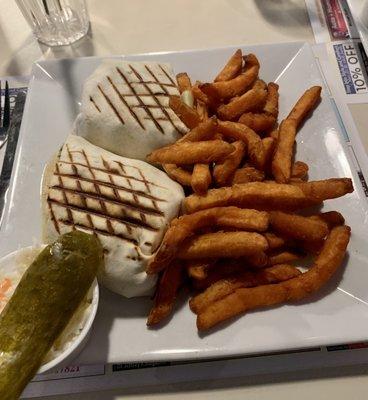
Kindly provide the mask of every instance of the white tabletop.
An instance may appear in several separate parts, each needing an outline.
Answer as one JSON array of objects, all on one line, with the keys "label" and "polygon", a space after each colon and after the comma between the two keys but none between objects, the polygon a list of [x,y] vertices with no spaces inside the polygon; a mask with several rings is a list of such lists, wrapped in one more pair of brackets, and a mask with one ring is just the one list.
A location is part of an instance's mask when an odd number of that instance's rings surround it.
[{"label": "white tabletop", "polygon": [[[0,0],[0,76],[29,74],[33,62],[41,58],[119,54],[151,52],[216,47],[241,44],[301,41],[315,42],[304,3],[300,0],[153,0],[87,0],[90,12],[92,29],[89,36],[72,46],[56,49],[49,48],[36,42],[17,7],[14,0]],[[367,367],[348,368],[251,378],[241,378],[225,381],[214,380],[210,382],[164,386],[126,391],[122,389],[109,392],[67,396],[68,399],[110,400],[127,399],[212,399],[271,399],[297,398],[301,400],[313,398],[320,399],[365,399],[368,387]],[[368,145],[368,134],[364,135],[363,131],[366,107],[361,107],[354,110],[354,118],[361,129],[362,140]]]},{"label": "white tabletop", "polygon": [[33,38],[14,0],[0,0],[0,47],[1,51],[0,66],[0,76],[25,74],[30,71],[31,63],[43,56],[47,58],[55,57],[121,54],[217,47],[239,44],[298,41],[313,41],[313,36],[303,1],[278,1],[276,6],[273,1],[257,0],[157,0],[153,1],[141,0],[93,0],[87,1],[90,11],[92,28],[90,37],[77,43],[70,48],[53,49],[38,44]]}]

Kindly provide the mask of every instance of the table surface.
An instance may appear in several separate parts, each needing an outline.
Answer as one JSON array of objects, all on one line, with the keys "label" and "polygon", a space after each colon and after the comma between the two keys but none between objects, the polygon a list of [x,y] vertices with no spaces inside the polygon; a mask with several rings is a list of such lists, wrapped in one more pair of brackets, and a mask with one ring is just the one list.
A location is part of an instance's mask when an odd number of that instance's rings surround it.
[{"label": "table surface", "polygon": [[[21,14],[13,0],[0,0],[0,76],[12,76],[29,74],[33,62],[41,58],[45,59],[99,55],[124,54],[218,47],[230,45],[299,41],[315,42],[303,0],[160,0],[151,1],[143,0],[87,0],[91,18],[91,30],[89,35],[74,45],[60,48],[52,48],[39,44],[33,37]],[[368,367],[357,366],[353,367],[308,372],[226,380],[154,387],[127,391],[122,389],[107,392],[70,396],[66,396],[70,400],[125,399],[209,399],[213,400],[227,398],[238,399],[281,399],[297,396],[299,400],[314,398],[322,399],[362,399],[366,397],[368,386]],[[353,114],[364,143],[368,146],[368,134],[364,134],[365,116],[368,109],[368,104],[354,108]],[[66,398],[62,396],[51,399]]]}]

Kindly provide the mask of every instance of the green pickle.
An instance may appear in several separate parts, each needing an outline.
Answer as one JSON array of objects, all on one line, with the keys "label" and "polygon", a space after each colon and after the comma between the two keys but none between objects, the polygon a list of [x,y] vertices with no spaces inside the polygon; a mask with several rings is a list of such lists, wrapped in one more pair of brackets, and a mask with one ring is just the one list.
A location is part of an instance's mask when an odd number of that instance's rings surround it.
[{"label": "green pickle", "polygon": [[103,263],[103,249],[98,239],[94,236],[78,231],[74,231],[63,235],[54,243],[46,247],[37,257],[23,276],[13,295],[0,316],[0,400],[11,400],[18,399],[24,388],[36,373],[54,342],[62,332],[86,295]]}]

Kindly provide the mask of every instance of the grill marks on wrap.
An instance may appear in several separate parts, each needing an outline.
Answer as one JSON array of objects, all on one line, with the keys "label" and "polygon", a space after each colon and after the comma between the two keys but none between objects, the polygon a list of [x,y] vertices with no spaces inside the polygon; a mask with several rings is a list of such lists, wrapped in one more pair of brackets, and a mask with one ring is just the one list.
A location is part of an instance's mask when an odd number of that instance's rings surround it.
[{"label": "grill marks on wrap", "polygon": [[[47,200],[51,218],[57,232],[61,234],[61,225],[69,226],[73,229],[82,229],[106,236],[112,236],[137,245],[138,242],[133,233],[138,229],[143,229],[151,231],[159,231],[157,227],[152,225],[147,218],[148,216],[160,218],[164,216],[158,204],[167,201],[156,196],[152,192],[152,186],[161,187],[146,179],[139,167],[125,165],[119,161],[113,161],[119,168],[113,168],[110,163],[101,156],[101,162],[104,168],[93,167],[84,149],[71,151],[65,144],[65,152],[68,157],[67,161],[61,159],[56,163],[54,174],[58,183],[49,188],[61,192],[61,199],[50,198],[50,193]],[[60,207],[66,211],[66,218],[56,218],[54,207]],[[114,179],[114,175],[125,179],[128,184],[129,188],[118,185]],[[145,185],[146,192],[133,189],[132,180]],[[91,178],[87,178],[80,175],[78,168],[87,168]],[[114,227],[114,223],[122,224],[125,228],[127,233],[117,232]],[[71,166],[72,174],[64,172],[60,170],[63,163]],[[82,189],[82,181],[92,184],[94,191]],[[120,192],[126,192],[132,195],[134,202],[122,198]],[[126,169],[127,167],[135,169],[138,173],[139,177],[130,176]],[[108,180],[107,182],[96,179],[96,171],[104,174]],[[95,200],[99,206],[99,210],[89,206],[87,200]],[[69,188],[63,179],[71,179],[75,184],[76,188]],[[86,217],[87,223],[81,218],[73,215],[73,211],[81,213]],[[75,161],[73,156],[74,152],[82,155],[83,160]],[[140,204],[141,197],[150,201],[151,206]],[[112,192],[111,196],[102,192],[102,188],[109,188]],[[68,193],[77,197],[77,202],[68,200]],[[106,223],[99,222],[97,226],[93,221],[93,216],[100,219]],[[109,210],[109,206],[120,207],[119,212]],[[127,215],[126,210],[139,214],[137,216]]]},{"label": "grill marks on wrap", "polygon": [[107,78],[114,90],[120,99],[129,111],[132,116],[137,122],[141,127],[142,129],[146,129],[137,115],[134,111],[129,105],[126,101],[124,97],[119,91],[114,83],[110,77],[108,76]]},{"label": "grill marks on wrap", "polygon": [[159,66],[159,67],[161,70],[166,76],[171,83],[176,86],[176,85],[173,79],[172,78],[163,67],[160,63]]},{"label": "grill marks on wrap", "polygon": [[96,103],[92,96],[90,96],[90,100],[95,107],[98,111],[99,112],[101,113],[101,111],[97,104]]},{"label": "grill marks on wrap", "polygon": [[[148,130],[144,121],[151,121],[162,134],[166,134],[162,122],[167,122],[179,133],[184,133],[183,128],[179,125],[175,125],[175,120],[169,113],[173,115],[169,106],[162,104],[160,98],[167,98],[170,94],[169,88],[176,88],[176,84],[160,63],[158,66],[169,82],[162,82],[148,65],[142,65],[152,79],[143,79],[142,75],[131,65],[129,65],[130,73],[138,80],[134,81],[120,68],[116,67],[117,72],[127,88],[128,88],[130,93],[123,93],[119,90],[119,86],[108,74],[106,78],[114,92],[130,115],[139,125],[144,130]],[[99,91],[120,122],[125,125],[127,117],[120,112],[120,106],[114,103],[113,99],[108,96],[108,89],[104,90],[99,83],[97,87]],[[163,93],[155,93],[149,85],[158,85]],[[101,112],[101,110],[92,96],[90,96],[90,100],[98,111]],[[127,98],[133,97],[138,104],[130,104]],[[163,116],[155,116],[154,110],[160,110]],[[138,86],[144,87],[146,93],[139,93]],[[145,114],[144,116],[134,110],[137,109],[143,109]],[[155,104],[146,104],[151,100]]]},{"label": "grill marks on wrap", "polygon": [[125,124],[124,120],[114,105],[111,100],[101,87],[99,84],[98,86],[97,86],[100,92],[103,96],[108,104],[115,114],[122,124]]},{"label": "grill marks on wrap", "polygon": [[89,231],[97,235],[98,234],[105,236],[113,236],[133,244],[136,246],[138,245],[138,242],[135,240],[127,237],[121,234],[115,233],[117,234],[112,235],[108,232],[104,230],[99,229],[95,227],[90,227],[80,224],[71,223],[70,221],[64,220],[62,222],[63,224],[68,226],[68,225],[73,227],[73,229],[80,228],[78,229]]},{"label": "grill marks on wrap", "polygon": [[[167,200],[160,199],[140,191],[131,189],[118,185],[114,183],[112,175],[108,174],[110,182],[101,181],[96,179],[90,179],[82,176],[78,174],[68,174],[55,171],[54,175],[68,178],[77,179],[81,182],[97,183],[101,186],[105,186],[116,190],[118,189],[122,191],[138,195],[154,201],[158,200],[164,202]],[[59,162],[60,165],[64,162]],[[105,172],[108,173],[108,171]],[[131,182],[130,185],[131,188]]]},{"label": "grill marks on wrap", "polygon": [[[66,205],[62,202],[53,199],[49,199],[50,203],[58,205],[65,207],[69,210],[79,211],[84,213],[88,212],[89,217],[92,215],[104,218],[109,221],[116,221],[125,224],[129,227],[137,228],[142,227],[148,230],[153,231],[157,231],[157,228],[152,227],[148,224],[143,223],[141,219],[137,219],[132,217],[124,216],[120,217],[116,216],[111,216],[99,211],[82,206],[71,204]],[[76,194],[80,194],[73,190],[57,187],[52,187],[58,189]],[[88,198],[93,198],[92,196],[88,196]],[[80,195],[84,197],[84,194]],[[91,227],[94,224],[90,224]],[[108,229],[111,234],[112,232]]]},{"label": "grill marks on wrap", "polygon": [[[140,105],[145,111],[157,128],[161,133],[164,133],[164,131],[160,124],[158,122],[153,115],[149,106],[143,102],[143,101],[137,93],[131,82],[128,81],[130,80],[126,77],[121,69],[117,67],[118,68],[116,68],[119,74],[123,79],[131,91],[135,96],[137,100]],[[150,91],[149,94],[151,95]]]},{"label": "grill marks on wrap", "polygon": [[[176,130],[177,128],[169,114],[167,110],[171,108],[162,106],[159,100],[154,94],[153,92],[150,88],[146,83],[143,83],[143,84],[145,88],[152,96],[152,97],[156,103],[158,108],[161,109],[162,112],[165,117],[171,124]],[[148,72],[149,72],[155,81],[161,88],[164,92],[168,94],[167,90],[164,85],[160,82],[146,64],[145,67]],[[143,82],[143,80],[139,73],[130,65],[131,70],[132,70],[137,78],[142,82]]]},{"label": "grill marks on wrap", "polygon": [[[61,160],[60,159],[59,163],[64,164],[68,164],[73,166],[73,169],[77,166],[83,167],[89,169],[93,171],[97,171],[104,172],[121,177],[125,178],[128,180],[132,179],[131,180],[145,183],[140,179],[133,176],[128,175],[124,174],[126,173],[120,174],[117,169],[111,169],[107,170],[102,168],[91,166],[89,166],[79,162],[73,162]],[[152,182],[146,181],[153,186],[160,187],[160,186]],[[114,161],[118,164],[120,163],[116,161]]]}]

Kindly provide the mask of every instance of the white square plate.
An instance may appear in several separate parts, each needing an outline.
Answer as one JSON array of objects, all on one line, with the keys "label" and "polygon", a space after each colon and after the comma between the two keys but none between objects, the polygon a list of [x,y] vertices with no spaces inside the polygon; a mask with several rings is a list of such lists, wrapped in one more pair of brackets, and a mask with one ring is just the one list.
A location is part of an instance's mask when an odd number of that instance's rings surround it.
[{"label": "white square plate", "polygon": [[[349,158],[343,136],[326,91],[322,91],[322,101],[311,118],[307,120],[298,134],[297,159],[307,162],[310,167],[310,179],[321,179],[333,177],[353,177],[355,192],[342,198],[326,202],[324,210],[340,210],[353,230],[346,261],[338,274],[321,293],[305,302],[250,313],[204,336],[198,335],[195,325],[195,318],[185,301],[180,302],[170,322],[160,329],[147,329],[145,323],[150,304],[150,299],[123,299],[105,290],[102,294],[98,313],[89,343],[78,359],[80,363],[155,361],[233,356],[367,340],[368,336],[368,277],[367,202],[353,165]],[[41,175],[44,165],[57,150],[66,137],[78,112],[83,82],[102,61],[98,58],[78,58],[65,60],[46,61],[35,63],[24,116],[1,237],[0,256],[20,247],[29,245],[40,237],[41,217],[39,196]],[[261,77],[267,81],[277,81],[280,86],[280,119],[286,115],[298,97],[310,86],[323,84],[310,47],[305,44],[285,44],[242,47],[245,53],[254,52],[261,61]],[[226,48],[191,52],[150,54],[125,57],[134,60],[154,60],[171,62],[176,72],[187,71],[193,80],[211,80],[235,48]]]}]

